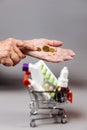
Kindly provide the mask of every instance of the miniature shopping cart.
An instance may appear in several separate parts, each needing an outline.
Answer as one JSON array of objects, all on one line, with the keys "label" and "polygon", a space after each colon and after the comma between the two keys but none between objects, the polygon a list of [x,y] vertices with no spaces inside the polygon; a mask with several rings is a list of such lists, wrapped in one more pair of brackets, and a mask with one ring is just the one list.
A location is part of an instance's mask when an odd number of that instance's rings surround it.
[{"label": "miniature shopping cart", "polygon": [[[23,69],[25,72],[23,81],[24,83],[27,87],[30,97],[30,125],[31,127],[35,127],[36,125],[36,121],[51,119],[55,121],[53,122],[60,122],[64,124],[67,123],[67,116],[63,108],[62,109],[62,105],[68,102],[68,101],[72,102],[72,94],[71,90],[67,87],[68,88],[59,87],[59,86],[57,87],[56,81],[57,81],[54,75],[53,74],[47,67],[43,61],[40,61],[39,64],[25,64],[23,65]],[[48,79],[46,74],[47,72],[48,70],[51,74],[48,74],[51,76],[51,80],[50,78]],[[39,69],[39,65],[41,68],[41,66],[43,63],[45,68],[47,69],[43,71],[40,67]],[[53,81],[52,78],[54,78],[54,82],[51,81]],[[45,73],[45,76],[43,76],[44,74]]]}]

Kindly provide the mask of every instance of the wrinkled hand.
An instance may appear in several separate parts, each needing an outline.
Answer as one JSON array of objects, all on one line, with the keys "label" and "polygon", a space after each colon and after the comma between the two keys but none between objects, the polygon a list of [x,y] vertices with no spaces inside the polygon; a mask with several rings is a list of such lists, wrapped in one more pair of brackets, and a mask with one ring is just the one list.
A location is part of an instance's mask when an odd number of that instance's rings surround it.
[{"label": "wrinkled hand", "polygon": [[[31,40],[31,44],[33,45],[33,48],[34,46],[36,50],[34,51],[27,50],[23,52],[27,55],[28,55],[41,59],[51,62],[55,62],[55,63],[64,61],[73,59],[73,56],[75,56],[75,54],[72,50],[68,49],[65,49],[58,47],[63,45],[64,44],[60,41],[51,40],[45,39],[33,39],[35,40]],[[44,45],[45,46],[48,46],[49,48],[53,48],[53,50],[56,50],[54,52],[46,51],[43,50]],[[25,41],[25,43],[29,43],[30,41]],[[39,47],[39,51],[38,49]]]},{"label": "wrinkled hand", "polygon": [[24,58],[25,56],[26,55],[22,53],[22,50],[26,50],[26,48],[29,50],[34,50],[34,46],[33,48],[32,44],[23,43],[25,42],[21,40],[17,40],[12,38],[9,38],[5,40],[0,42],[0,63],[6,66],[13,66],[20,62],[20,60]]},{"label": "wrinkled hand", "polygon": [[[67,60],[71,60],[75,54],[72,50],[68,49],[65,49],[58,47],[63,45],[64,44],[60,41],[51,40],[45,39],[37,39],[22,41],[24,40],[17,40],[13,38],[9,38],[3,41],[0,41],[0,63],[6,66],[13,66],[20,62],[22,58],[23,59],[26,55],[28,55],[41,59],[51,62],[61,62]],[[44,51],[43,47],[46,47],[51,49],[51,51],[45,50]],[[38,49],[39,47],[39,51]]]}]

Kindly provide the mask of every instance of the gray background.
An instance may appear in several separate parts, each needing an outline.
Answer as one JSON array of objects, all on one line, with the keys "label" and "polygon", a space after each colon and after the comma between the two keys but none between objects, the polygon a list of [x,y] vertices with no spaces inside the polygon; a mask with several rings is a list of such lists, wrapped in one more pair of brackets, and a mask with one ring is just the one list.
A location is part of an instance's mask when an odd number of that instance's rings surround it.
[{"label": "gray background", "polygon": [[[47,64],[55,75],[58,76],[59,72],[63,66],[68,66],[70,72],[69,79],[69,86],[73,92],[74,96],[73,97],[73,104],[64,106],[66,110],[69,117],[68,123],[64,125],[58,124],[52,124],[48,123],[44,124],[42,123],[34,129],[57,129],[61,130],[66,129],[76,130],[74,129],[83,130],[87,130],[87,100],[86,102],[87,96],[87,57],[86,59],[87,53],[87,0],[0,0],[0,40],[3,40],[9,37],[13,37],[19,39],[23,39],[44,38],[60,40],[64,42],[64,48],[69,48],[75,51],[76,55],[74,60],[56,64],[46,62]],[[17,65],[18,66],[8,68],[0,64],[0,129],[4,130],[11,129],[26,130],[31,129],[29,125],[29,96],[27,91],[25,87],[22,83],[23,76],[22,67],[23,62],[30,62],[34,63],[39,60],[28,56]]]}]

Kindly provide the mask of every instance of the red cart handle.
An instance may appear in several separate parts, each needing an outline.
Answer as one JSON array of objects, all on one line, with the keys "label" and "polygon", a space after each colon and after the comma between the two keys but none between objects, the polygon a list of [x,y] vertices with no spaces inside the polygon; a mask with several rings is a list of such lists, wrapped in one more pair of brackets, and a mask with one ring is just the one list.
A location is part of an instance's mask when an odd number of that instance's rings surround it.
[{"label": "red cart handle", "polygon": [[32,74],[31,73],[30,71],[26,71],[24,75],[24,77],[23,82],[26,86],[31,85],[30,80],[29,82],[28,76]]}]

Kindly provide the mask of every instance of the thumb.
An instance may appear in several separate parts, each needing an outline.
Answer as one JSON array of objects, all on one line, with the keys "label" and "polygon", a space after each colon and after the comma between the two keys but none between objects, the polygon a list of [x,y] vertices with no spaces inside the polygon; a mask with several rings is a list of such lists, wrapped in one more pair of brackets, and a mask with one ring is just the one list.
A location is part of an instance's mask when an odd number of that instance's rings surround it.
[{"label": "thumb", "polygon": [[17,47],[21,50],[23,51],[24,50],[28,50],[32,51],[36,50],[36,49],[32,43],[28,40],[28,41],[17,40],[16,43]]},{"label": "thumb", "polygon": [[48,45],[56,47],[62,46],[63,44],[63,42],[55,40],[47,40]]}]

